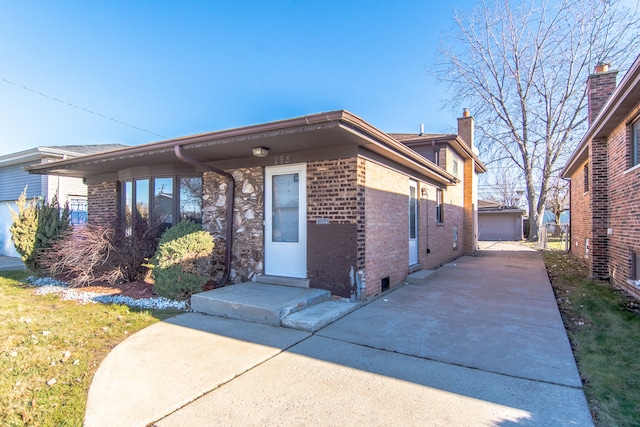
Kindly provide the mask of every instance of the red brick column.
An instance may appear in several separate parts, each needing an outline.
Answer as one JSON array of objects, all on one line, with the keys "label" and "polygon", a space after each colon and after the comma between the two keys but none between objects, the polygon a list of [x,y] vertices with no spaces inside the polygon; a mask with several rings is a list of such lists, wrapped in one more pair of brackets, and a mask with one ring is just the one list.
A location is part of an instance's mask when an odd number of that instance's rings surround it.
[{"label": "red brick column", "polygon": [[100,225],[105,226],[112,225],[117,220],[119,212],[119,187],[117,182],[101,182],[103,183],[91,184],[88,185],[88,223],[94,225]]},{"label": "red brick column", "polygon": [[605,279],[609,277],[608,260],[609,262],[608,239],[607,228],[609,227],[608,214],[608,205],[609,201],[608,192],[608,148],[606,139],[593,139],[591,146],[591,186],[590,190],[591,194],[592,219],[591,230],[591,234],[592,238],[590,251],[589,264],[592,278]]}]

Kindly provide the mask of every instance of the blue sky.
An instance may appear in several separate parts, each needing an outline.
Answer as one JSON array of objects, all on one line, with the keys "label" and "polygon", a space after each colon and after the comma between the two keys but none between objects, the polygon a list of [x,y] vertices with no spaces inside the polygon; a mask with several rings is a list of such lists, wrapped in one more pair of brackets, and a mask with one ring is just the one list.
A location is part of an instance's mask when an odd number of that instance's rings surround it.
[{"label": "blue sky", "polygon": [[[459,113],[442,105],[447,89],[426,73],[435,56],[441,33],[452,26],[453,2],[407,1],[190,1],[186,2],[150,1],[0,1],[0,155],[46,145],[121,143],[130,145],[340,109],[347,109],[380,129],[389,132],[417,132],[422,122],[427,132],[448,132],[454,130]],[[68,103],[140,128],[136,129],[73,107]],[[469,10],[476,2],[468,0],[454,2],[457,9]]]}]

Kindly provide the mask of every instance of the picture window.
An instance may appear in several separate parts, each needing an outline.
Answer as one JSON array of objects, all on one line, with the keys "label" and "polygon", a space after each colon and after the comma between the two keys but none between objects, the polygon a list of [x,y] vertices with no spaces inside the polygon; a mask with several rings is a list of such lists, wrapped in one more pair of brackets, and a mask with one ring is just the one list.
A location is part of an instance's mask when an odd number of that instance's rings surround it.
[{"label": "picture window", "polygon": [[198,223],[202,223],[202,177],[190,177],[163,176],[159,177],[147,177],[128,180],[122,182],[121,187],[124,212],[129,231],[134,216],[146,220],[152,217],[163,227],[168,227],[182,221],[189,220]]},{"label": "picture window", "polygon": [[589,191],[589,169],[588,165],[585,165],[583,170],[584,176],[584,191],[585,193]]},{"label": "picture window", "polygon": [[631,165],[632,167],[640,164],[640,120],[638,120],[631,125],[631,129],[632,133],[631,138]]}]

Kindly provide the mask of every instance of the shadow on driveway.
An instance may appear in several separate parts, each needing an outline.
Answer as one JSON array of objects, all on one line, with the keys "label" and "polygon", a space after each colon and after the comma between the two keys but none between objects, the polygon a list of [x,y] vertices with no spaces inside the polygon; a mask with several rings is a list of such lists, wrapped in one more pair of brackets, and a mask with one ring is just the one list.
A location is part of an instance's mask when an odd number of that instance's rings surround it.
[{"label": "shadow on driveway", "polygon": [[189,313],[152,326],[133,335],[113,350],[98,369],[90,390],[85,425],[156,425],[160,426],[209,425],[475,425],[510,426],[593,425],[570,348],[540,254],[522,247],[497,246],[474,257],[465,257],[440,268],[423,283],[399,287],[314,334],[253,323]]}]

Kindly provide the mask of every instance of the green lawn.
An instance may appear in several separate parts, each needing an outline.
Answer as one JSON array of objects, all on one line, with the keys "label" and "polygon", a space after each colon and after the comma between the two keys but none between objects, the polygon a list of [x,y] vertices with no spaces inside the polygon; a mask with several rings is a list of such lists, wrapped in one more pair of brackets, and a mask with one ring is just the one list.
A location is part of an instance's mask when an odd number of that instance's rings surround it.
[{"label": "green lawn", "polygon": [[620,291],[613,289],[608,283],[589,280],[585,265],[568,253],[556,251],[544,251],[543,254],[570,339],[592,413],[598,426],[640,426],[640,304]]},{"label": "green lawn", "polygon": [[0,426],[78,426],[82,425],[88,389],[93,376],[100,363],[110,350],[129,335],[147,326],[178,313],[177,311],[144,311],[132,310],[125,306],[93,304],[81,305],[74,301],[64,301],[53,295],[35,295],[34,288],[20,284],[26,274],[22,272],[0,272],[0,340],[1,344],[0,361]]}]

